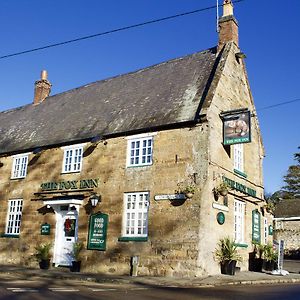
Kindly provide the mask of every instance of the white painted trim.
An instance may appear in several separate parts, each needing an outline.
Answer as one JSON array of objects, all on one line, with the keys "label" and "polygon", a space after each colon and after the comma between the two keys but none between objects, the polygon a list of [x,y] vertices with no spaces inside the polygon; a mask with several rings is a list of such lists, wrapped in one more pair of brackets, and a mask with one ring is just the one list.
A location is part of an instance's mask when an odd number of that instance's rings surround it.
[{"label": "white painted trim", "polygon": [[81,143],[79,144],[74,144],[66,146],[61,147],[61,149],[65,150],[66,148],[66,150],[70,149],[75,148],[83,147],[87,145],[87,143]]},{"label": "white painted trim", "polygon": [[73,199],[59,199],[55,200],[49,200],[43,201],[43,204],[46,205],[58,205],[69,204],[73,204],[82,205],[83,204],[83,200]]},{"label": "white painted trim", "polygon": [[150,133],[145,133],[129,136],[128,136],[124,138],[128,140],[135,139],[139,139],[141,138],[154,136],[158,134],[158,132],[148,132]]},{"label": "white painted trim", "polygon": [[223,211],[229,212],[229,208],[226,206],[221,204],[215,203],[213,203],[212,206],[213,208]]}]

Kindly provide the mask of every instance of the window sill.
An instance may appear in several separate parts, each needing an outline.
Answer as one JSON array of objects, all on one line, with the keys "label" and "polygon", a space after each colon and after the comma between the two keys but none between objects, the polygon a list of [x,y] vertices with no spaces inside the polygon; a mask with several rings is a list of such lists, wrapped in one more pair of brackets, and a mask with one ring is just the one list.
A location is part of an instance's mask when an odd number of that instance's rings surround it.
[{"label": "window sill", "polygon": [[23,177],[12,177],[9,179],[13,180],[17,180],[24,179],[27,177],[25,176]]},{"label": "window sill", "polygon": [[0,233],[0,237],[7,238],[19,238],[19,235],[4,234],[2,233],[1,235]]},{"label": "window sill", "polygon": [[118,240],[120,242],[128,242],[132,241],[139,242],[146,242],[148,241],[148,237],[119,237]]},{"label": "window sill", "polygon": [[148,167],[153,165],[153,163],[149,164],[139,165],[130,165],[126,166],[127,169],[136,168]]},{"label": "window sill", "polygon": [[248,244],[242,243],[235,243],[236,248],[237,247],[244,248],[248,248]]},{"label": "window sill", "polygon": [[81,170],[77,171],[73,171],[65,172],[61,172],[61,175],[69,174],[80,173],[81,173]]},{"label": "window sill", "polygon": [[245,178],[247,178],[247,174],[240,171],[236,169],[234,169],[234,173],[241,176]]}]

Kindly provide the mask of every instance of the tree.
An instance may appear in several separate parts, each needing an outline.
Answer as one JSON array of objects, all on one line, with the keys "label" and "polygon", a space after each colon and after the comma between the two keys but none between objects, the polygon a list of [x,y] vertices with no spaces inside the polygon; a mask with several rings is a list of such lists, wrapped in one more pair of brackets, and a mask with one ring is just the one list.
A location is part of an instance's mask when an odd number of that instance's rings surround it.
[{"label": "tree", "polygon": [[[281,191],[283,192],[283,198],[287,198],[291,199],[300,198],[300,152],[294,154],[294,159],[296,160],[296,164],[289,167],[287,173],[284,177],[284,181],[287,185],[283,186]],[[297,148],[300,149],[300,147]]]}]

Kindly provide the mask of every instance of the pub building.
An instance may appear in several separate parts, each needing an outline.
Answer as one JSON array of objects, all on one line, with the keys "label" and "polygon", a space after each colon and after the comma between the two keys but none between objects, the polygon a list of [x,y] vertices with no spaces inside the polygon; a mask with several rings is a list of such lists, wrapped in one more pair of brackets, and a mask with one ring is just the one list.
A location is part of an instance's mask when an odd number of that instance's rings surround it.
[{"label": "pub building", "polygon": [[264,153],[259,125],[245,67],[244,56],[238,45],[238,24],[233,14],[233,3],[227,0],[223,7],[223,14],[219,21],[219,41],[216,47],[165,62],[134,72],[96,82],[55,95],[50,95],[51,85],[46,71],[42,71],[41,78],[35,82],[33,103],[0,113],[0,194],[1,198],[0,215],[0,263],[39,267],[32,257],[38,244],[51,243],[51,268],[71,265],[73,244],[77,241],[84,243],[81,255],[81,271],[108,274],[130,274],[132,259],[137,263],[137,275],[168,276],[197,276],[220,273],[220,267],[213,254],[220,239],[227,236],[235,240],[239,253],[245,258],[237,265],[243,270],[248,270],[248,255],[253,249],[253,242],[266,243],[273,240],[268,228],[272,223],[272,216],[265,211],[262,164]]}]

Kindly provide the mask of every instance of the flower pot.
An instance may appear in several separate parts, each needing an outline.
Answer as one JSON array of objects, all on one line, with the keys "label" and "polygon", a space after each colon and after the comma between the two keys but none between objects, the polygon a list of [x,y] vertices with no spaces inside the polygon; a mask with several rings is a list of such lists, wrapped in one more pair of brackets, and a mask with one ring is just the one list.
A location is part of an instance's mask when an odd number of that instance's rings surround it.
[{"label": "flower pot", "polygon": [[81,265],[81,261],[72,261],[72,266],[70,267],[70,271],[73,272],[80,272]]},{"label": "flower pot", "polygon": [[276,262],[272,260],[273,261],[264,260],[264,264],[263,266],[264,270],[268,271],[272,271],[275,270],[276,266]]},{"label": "flower pot", "polygon": [[193,193],[189,192],[185,194],[188,199],[189,197],[189,199],[193,197]]},{"label": "flower pot", "polygon": [[235,275],[235,270],[237,261],[235,260],[227,260],[223,262],[221,262],[221,274],[231,275]]},{"label": "flower pot", "polygon": [[220,190],[220,193],[219,191],[220,195],[225,196],[227,196],[228,192],[228,190],[226,189],[222,189],[224,190]]},{"label": "flower pot", "polygon": [[40,269],[49,269],[50,265],[50,259],[42,259],[39,263]]}]

